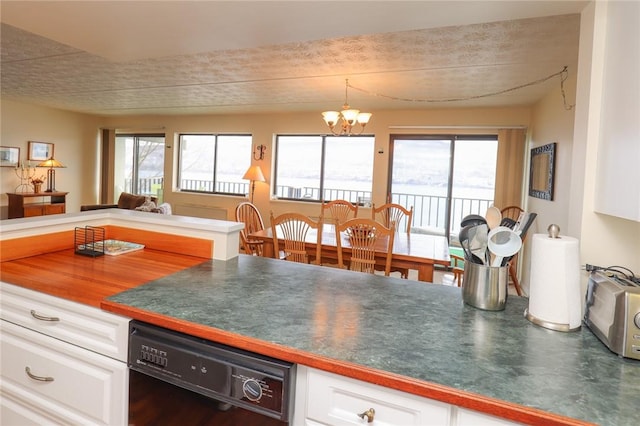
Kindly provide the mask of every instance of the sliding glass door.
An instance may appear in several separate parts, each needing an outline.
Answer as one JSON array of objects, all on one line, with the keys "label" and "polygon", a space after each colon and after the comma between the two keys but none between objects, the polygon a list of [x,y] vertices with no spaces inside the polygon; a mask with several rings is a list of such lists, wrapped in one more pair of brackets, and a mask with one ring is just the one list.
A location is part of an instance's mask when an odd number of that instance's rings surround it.
[{"label": "sliding glass door", "polygon": [[446,236],[455,241],[460,227],[460,222],[463,217],[471,213],[483,215],[494,199],[497,150],[497,136],[439,135],[392,135],[388,192],[388,199],[392,202],[414,208],[412,231]]},{"label": "sliding glass door", "polygon": [[124,135],[118,134],[115,140],[114,179],[114,192],[116,199],[122,191],[136,194],[154,196],[161,198],[164,181],[164,145],[165,139],[164,135]]}]

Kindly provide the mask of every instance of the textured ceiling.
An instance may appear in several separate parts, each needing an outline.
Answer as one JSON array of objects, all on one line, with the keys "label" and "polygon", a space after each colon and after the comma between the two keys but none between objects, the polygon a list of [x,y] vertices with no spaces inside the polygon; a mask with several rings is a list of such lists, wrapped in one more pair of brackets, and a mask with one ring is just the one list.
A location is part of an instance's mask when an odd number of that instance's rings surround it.
[{"label": "textured ceiling", "polygon": [[[296,18],[297,25],[289,27],[281,9],[265,9],[262,15],[254,11],[242,17],[242,26],[236,25],[237,41],[228,35],[216,41],[189,43],[190,37],[202,31],[196,14],[167,14],[166,10],[155,10],[156,15],[136,15],[139,35],[95,22],[95,13],[110,17],[122,7],[122,2],[94,2],[108,8],[80,10],[76,16],[66,9],[57,10],[60,15],[84,24],[74,26],[64,19],[55,18],[56,9],[30,9],[22,5],[35,2],[8,2],[3,0],[1,36],[1,92],[3,98],[100,115],[171,114],[312,111],[340,108],[344,101],[344,79],[350,78],[350,106],[373,112],[377,110],[440,107],[530,105],[561,84],[559,78],[494,96],[481,96],[524,85],[556,73],[568,65],[570,74],[576,72],[580,18],[578,13],[445,26],[424,22],[430,28],[415,28],[420,22],[408,17],[403,21],[390,11],[385,24],[372,19],[383,32],[375,32],[358,24],[341,31],[323,24],[322,16],[302,15]],[[155,4],[185,4],[174,2],[129,2],[138,6],[121,24],[127,24],[132,16]],[[563,4],[563,12],[580,12],[579,2],[542,2]],[[360,20],[370,23],[366,18],[366,6],[377,2],[355,2],[360,4]],[[109,28],[98,37],[91,36],[90,25]],[[93,2],[47,2],[68,8]],[[332,5],[329,14],[340,14],[340,3],[312,2]],[[43,14],[49,17],[39,30],[33,26]],[[310,18],[318,22],[305,29],[298,24]],[[285,2],[234,2],[245,6]],[[159,23],[151,16],[164,16],[165,20]],[[203,2],[213,6],[229,2]],[[290,2],[301,7],[305,2]],[[299,12],[293,7],[292,16]]]}]

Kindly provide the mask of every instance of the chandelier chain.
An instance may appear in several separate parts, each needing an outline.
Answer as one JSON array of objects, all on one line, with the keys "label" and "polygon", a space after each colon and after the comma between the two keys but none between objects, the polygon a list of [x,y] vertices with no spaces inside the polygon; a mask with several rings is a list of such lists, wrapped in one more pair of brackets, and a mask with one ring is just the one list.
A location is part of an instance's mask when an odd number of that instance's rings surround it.
[{"label": "chandelier chain", "polygon": [[561,91],[565,110],[571,110],[575,105],[567,103],[566,95],[564,89],[564,82],[568,76],[568,67],[566,66],[560,71],[534,81],[526,83],[513,87],[493,92],[467,97],[436,99],[423,99],[398,97],[369,91],[349,84],[347,79],[346,87],[353,89],[372,96],[386,98],[391,100],[411,102],[438,103],[472,100],[495,96],[507,93],[527,87],[543,83],[557,76],[561,77],[560,81]]}]

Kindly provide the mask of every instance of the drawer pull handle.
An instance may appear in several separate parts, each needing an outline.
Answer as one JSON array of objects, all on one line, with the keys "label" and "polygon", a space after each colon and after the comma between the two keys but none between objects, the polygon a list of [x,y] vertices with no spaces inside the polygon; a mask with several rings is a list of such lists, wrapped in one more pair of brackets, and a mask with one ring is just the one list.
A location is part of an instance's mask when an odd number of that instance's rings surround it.
[{"label": "drawer pull handle", "polygon": [[374,420],[375,412],[374,408],[369,408],[369,409],[362,413],[358,414],[358,416],[362,419],[367,418],[367,423],[372,423]]},{"label": "drawer pull handle", "polygon": [[51,317],[39,315],[35,310],[31,310],[30,312],[32,316],[36,319],[43,321],[56,322],[61,320],[57,317]]},{"label": "drawer pull handle", "polygon": [[34,380],[45,382],[53,382],[55,378],[51,377],[43,376],[38,376],[31,373],[29,366],[25,367],[25,371],[29,378],[33,379]]}]

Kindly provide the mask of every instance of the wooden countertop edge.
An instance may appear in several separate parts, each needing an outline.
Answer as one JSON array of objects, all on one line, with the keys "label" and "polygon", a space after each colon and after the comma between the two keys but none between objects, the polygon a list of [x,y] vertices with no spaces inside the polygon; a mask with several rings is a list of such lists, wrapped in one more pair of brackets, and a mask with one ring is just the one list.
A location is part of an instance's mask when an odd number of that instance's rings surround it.
[{"label": "wooden countertop edge", "polygon": [[312,354],[307,352],[209,327],[135,308],[103,299],[100,306],[103,310],[177,331],[290,362],[297,363],[329,372],[447,403],[518,422],[533,425],[543,424],[551,426],[577,426],[594,425],[587,422],[520,405],[433,383],[415,379],[388,372]]}]

